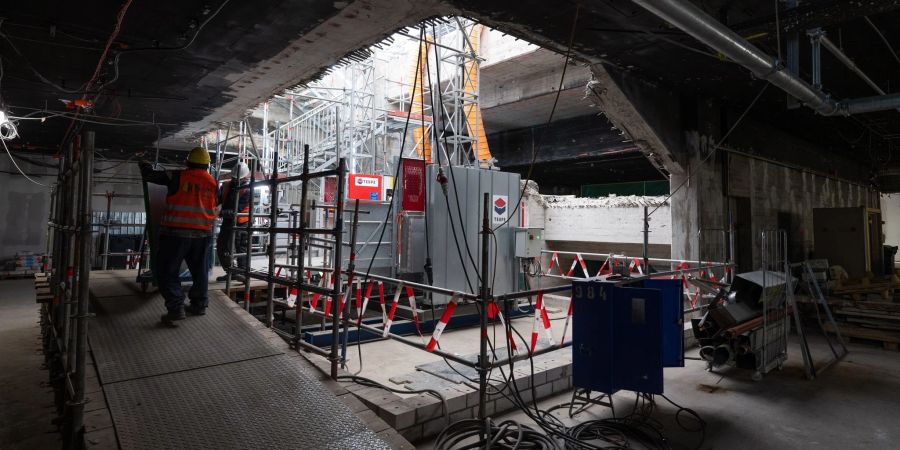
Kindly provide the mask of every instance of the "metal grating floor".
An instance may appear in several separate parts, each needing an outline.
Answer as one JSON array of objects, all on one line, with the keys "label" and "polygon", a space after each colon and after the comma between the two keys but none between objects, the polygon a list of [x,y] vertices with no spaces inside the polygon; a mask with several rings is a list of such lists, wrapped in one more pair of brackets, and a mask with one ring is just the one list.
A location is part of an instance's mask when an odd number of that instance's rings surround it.
[{"label": "metal grating floor", "polygon": [[280,354],[281,350],[269,343],[248,323],[230,309],[230,300],[219,292],[211,292],[207,316],[195,317],[189,316],[175,328],[164,327],[160,322],[160,317],[165,310],[159,295],[145,296],[110,297],[95,300],[97,316],[92,320],[88,328],[90,341],[101,383],[107,384],[121,381]]},{"label": "metal grating floor", "polygon": [[332,449],[386,449],[390,448],[341,402],[298,363],[295,356],[280,355],[122,382],[104,386],[120,445],[123,449],[161,449],[174,448],[207,449],[258,448]]}]

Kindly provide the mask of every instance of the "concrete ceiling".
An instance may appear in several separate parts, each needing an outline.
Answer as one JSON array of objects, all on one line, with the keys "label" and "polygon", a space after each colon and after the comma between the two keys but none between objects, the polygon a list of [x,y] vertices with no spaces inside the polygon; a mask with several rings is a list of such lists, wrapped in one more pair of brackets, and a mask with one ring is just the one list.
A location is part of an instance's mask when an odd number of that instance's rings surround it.
[{"label": "concrete ceiling", "polygon": [[[482,66],[480,74],[481,103],[486,132],[491,133],[547,123],[555,101],[565,60],[563,56],[545,49],[538,49],[531,52],[493,64]],[[556,120],[598,113],[584,97],[584,87],[590,79],[590,71],[585,65],[573,62],[566,67],[566,74],[553,117]]]},{"label": "concrete ceiling", "polygon": [[[78,89],[100,65],[100,82],[112,80],[117,66],[110,60],[98,61],[123,1],[68,2],[33,0],[24,2],[6,2],[0,7],[1,29],[22,53],[20,57],[4,39],[0,43],[5,71],[2,86],[2,102],[20,116],[30,108],[64,110],[59,99],[97,98],[95,113],[107,122],[113,118],[159,123],[166,147],[188,146],[196,133],[225,121],[238,119],[251,107],[284,88],[312,78],[341,57],[380,40],[398,28],[413,25],[429,17],[457,13],[478,19],[493,27],[552,49],[562,50],[573,35],[573,49],[580,62],[607,62],[686,96],[711,96],[729,104],[745,105],[754,94],[754,81],[745,70],[717,58],[684,49],[690,47],[703,53],[709,50],[628,1],[599,0],[583,1],[574,33],[571,26],[577,5],[571,2],[451,0],[361,0],[342,2],[314,0],[209,3],[197,0],[166,0],[134,2],[125,14],[121,32],[109,56],[120,55],[118,81],[103,86],[102,92],[64,93],[36,79],[35,70],[59,86]],[[861,17],[868,14],[896,47],[900,47],[900,0],[869,2],[810,0],[794,11],[783,11],[779,23],[782,34],[822,26],[833,36],[840,36],[845,50],[878,83],[895,92],[900,83],[898,65]],[[840,118],[822,119],[803,109],[787,110],[784,95],[771,88],[757,108],[760,116],[839,151],[852,151],[854,137],[874,129],[882,136],[900,136],[900,124],[894,112],[868,115],[858,121]],[[761,34],[754,43],[774,55],[775,25],[772,3],[749,0],[705,0],[701,5],[740,34]],[[22,123],[16,147],[56,150],[67,129],[78,129],[67,117]],[[97,129],[100,147],[139,149],[152,145],[157,135],[156,125],[111,126],[88,123],[83,127]],[[839,98],[870,95],[871,90],[835,62],[825,58],[826,90]],[[221,6],[221,11],[198,33],[197,26]],[[535,109],[547,106],[536,99]],[[501,126],[501,117],[489,119]],[[572,110],[567,103],[560,112]]]}]

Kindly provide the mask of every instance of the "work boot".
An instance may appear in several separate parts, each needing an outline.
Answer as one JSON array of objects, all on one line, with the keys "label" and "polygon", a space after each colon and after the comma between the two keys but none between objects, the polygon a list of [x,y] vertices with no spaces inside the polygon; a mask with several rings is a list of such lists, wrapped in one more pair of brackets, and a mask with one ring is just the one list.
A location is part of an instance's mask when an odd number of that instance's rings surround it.
[{"label": "work boot", "polygon": [[226,281],[228,276],[227,275],[223,275],[216,278],[216,281],[221,282],[222,282]]},{"label": "work boot", "polygon": [[189,305],[185,307],[185,311],[189,314],[195,316],[202,316],[206,314],[206,307],[199,306],[195,305]]},{"label": "work boot", "polygon": [[184,320],[186,317],[184,309],[180,309],[176,311],[170,311],[165,314],[161,315],[161,322],[165,325],[171,327],[177,327],[176,321]]}]

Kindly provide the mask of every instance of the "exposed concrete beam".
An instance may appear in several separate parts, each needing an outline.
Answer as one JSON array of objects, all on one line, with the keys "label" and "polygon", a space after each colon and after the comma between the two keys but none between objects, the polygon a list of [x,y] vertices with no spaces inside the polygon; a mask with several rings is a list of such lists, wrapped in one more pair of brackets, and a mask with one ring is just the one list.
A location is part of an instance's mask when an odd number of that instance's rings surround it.
[{"label": "exposed concrete beam", "polygon": [[[787,33],[795,31],[804,31],[811,28],[831,26],[867,16],[880,14],[900,9],[900,0],[847,1],[843,0],[832,0],[824,2],[801,2],[798,7],[782,11],[778,18],[782,33]],[[763,31],[771,34],[766,38],[775,39],[776,19],[774,13],[760,18],[731,25],[732,29],[744,36],[752,35]]]},{"label": "exposed concrete beam", "polygon": [[592,65],[593,80],[587,85],[586,94],[605,114],[615,127],[626,133],[656,167],[675,174],[685,174],[684,162],[679,158],[683,145],[680,118],[680,108],[678,98],[656,86],[631,76],[627,73],[601,63]]},{"label": "exposed concrete beam", "polygon": [[[212,111],[201,119],[187,124],[173,135],[162,139],[160,145],[169,148],[187,148],[191,146],[191,139],[219,123],[236,120],[244,116],[250,107],[287,88],[308,80],[349,53],[383,39],[399,28],[415,24],[429,17],[451,14],[453,9],[440,0],[357,0],[347,4],[340,13],[326,20],[310,31],[299,35],[288,45],[275,55],[232,77],[231,88],[220,94],[232,98],[227,104]],[[240,60],[224,63],[221,70],[228,74],[230,65],[242,66]],[[222,75],[214,71],[207,75],[211,79],[218,79]]]}]

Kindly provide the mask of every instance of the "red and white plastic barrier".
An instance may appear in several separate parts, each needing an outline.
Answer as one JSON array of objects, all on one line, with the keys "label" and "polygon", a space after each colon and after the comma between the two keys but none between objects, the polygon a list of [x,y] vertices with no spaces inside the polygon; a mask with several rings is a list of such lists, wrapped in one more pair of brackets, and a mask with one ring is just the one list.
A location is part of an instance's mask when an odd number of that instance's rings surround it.
[{"label": "red and white plastic barrier", "polygon": [[632,258],[632,261],[629,266],[629,271],[632,272],[637,272],[642,275],[644,273],[642,269],[641,261],[637,258]]},{"label": "red and white plastic barrier", "polygon": [[538,328],[543,328],[549,345],[553,345],[553,341],[550,321],[543,302],[543,290],[537,293],[537,299],[535,305],[535,314],[531,339],[530,351],[534,353],[538,338]]},{"label": "red and white plastic barrier", "polygon": [[499,318],[502,327],[507,330],[506,334],[507,336],[508,344],[513,352],[513,353],[517,354],[517,346],[513,337],[512,329],[507,329],[505,320],[503,315],[496,303],[492,302],[488,304],[488,318],[490,319]]},{"label": "red and white plastic barrier", "polygon": [[420,328],[417,311],[417,307],[413,288],[406,286],[406,292],[409,302],[410,307],[412,311],[412,315],[413,319],[416,329],[418,335],[422,335]]},{"label": "red and white plastic barrier", "polygon": [[397,285],[397,289],[394,295],[392,303],[390,309],[388,313],[387,319],[384,323],[383,337],[387,337],[390,331],[390,330],[400,297],[403,291],[403,283]]},{"label": "red and white plastic barrier", "polygon": [[580,265],[584,274],[585,278],[590,278],[590,275],[588,273],[586,263],[582,257],[580,253],[576,253],[575,258],[572,263],[569,270],[565,276],[567,277],[571,277],[575,269],[576,265]]},{"label": "red and white plastic barrier", "polygon": [[426,351],[433,352],[436,347],[437,346],[441,336],[450,319],[456,306],[456,301],[459,295],[458,293],[454,293],[446,307],[439,321],[436,325],[431,338],[426,346]]},{"label": "red and white plastic barrier", "polygon": [[560,342],[560,347],[565,343],[565,339],[570,323],[572,315],[573,309],[573,302],[570,297],[567,315],[565,321],[561,339]]},{"label": "red and white plastic barrier", "polygon": [[557,267],[561,276],[564,276],[558,257],[558,253],[554,251],[551,256],[551,260],[546,272],[545,275],[549,275],[551,270],[555,267]]}]

